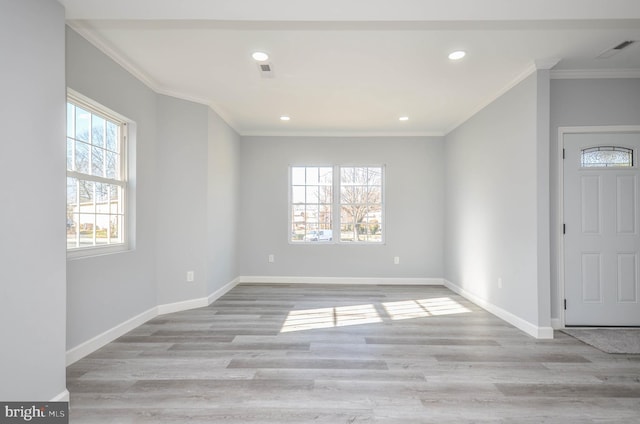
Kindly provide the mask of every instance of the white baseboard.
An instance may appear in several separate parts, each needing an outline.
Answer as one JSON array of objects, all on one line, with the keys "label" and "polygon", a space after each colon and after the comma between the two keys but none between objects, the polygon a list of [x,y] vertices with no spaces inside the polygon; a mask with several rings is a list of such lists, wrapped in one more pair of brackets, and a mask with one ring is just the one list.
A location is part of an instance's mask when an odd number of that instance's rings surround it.
[{"label": "white baseboard", "polygon": [[451,290],[484,309],[528,334],[538,339],[553,339],[553,327],[539,327],[521,318],[506,310],[487,301],[447,280],[444,280],[444,285]]},{"label": "white baseboard", "polygon": [[161,315],[173,313],[208,306],[208,298],[204,297],[202,298],[190,299],[188,300],[166,304],[158,305],[157,308],[157,315]]},{"label": "white baseboard", "polygon": [[66,353],[66,366],[70,365],[99,349],[109,343],[157,316],[207,306],[233,288],[239,283],[240,278],[236,278],[211,294],[205,297],[167,304],[159,305],[149,309],[86,341],[70,349]]},{"label": "white baseboard", "polygon": [[269,276],[242,276],[238,278],[240,283],[258,283],[281,284],[345,284],[368,285],[444,285],[444,280],[441,278],[383,278],[329,277],[313,277]]},{"label": "white baseboard", "polygon": [[158,315],[157,311],[157,307],[153,307],[106,331],[82,343],[66,352],[66,365],[68,366],[74,363],[80,359],[99,349],[114,340],[139,326]]},{"label": "white baseboard", "polygon": [[208,306],[239,284],[240,280],[240,277],[238,277],[233,280],[222,287],[218,289],[209,295],[207,299]]},{"label": "white baseboard", "polygon": [[239,278],[237,278],[215,291],[206,297],[194,299],[168,304],[158,305],[158,315],[162,315],[172,313],[209,306],[209,305],[233,288],[239,283]]},{"label": "white baseboard", "polygon": [[566,328],[565,327],[562,321],[562,319],[558,318],[552,318],[551,321],[551,326],[554,330],[558,330]]},{"label": "white baseboard", "polygon": [[554,337],[554,331],[553,327],[549,326],[550,327],[540,327],[536,326],[537,332],[534,334],[529,333],[534,337],[538,339],[553,339]]},{"label": "white baseboard", "polygon": [[65,389],[65,390],[50,400],[50,402],[69,402],[70,398],[70,394],[68,390]]}]

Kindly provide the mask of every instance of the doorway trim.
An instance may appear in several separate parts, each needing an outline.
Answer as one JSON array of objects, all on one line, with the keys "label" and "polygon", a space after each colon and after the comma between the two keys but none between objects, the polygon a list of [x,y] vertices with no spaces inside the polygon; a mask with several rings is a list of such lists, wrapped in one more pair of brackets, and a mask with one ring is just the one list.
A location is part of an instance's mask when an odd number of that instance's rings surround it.
[{"label": "doorway trim", "polygon": [[586,134],[609,133],[640,133],[640,125],[612,125],[610,126],[576,126],[558,127],[557,152],[557,158],[558,182],[557,191],[558,195],[557,202],[557,225],[554,230],[556,235],[557,257],[557,299],[556,306],[559,312],[557,320],[552,320],[554,328],[560,329],[565,327],[565,311],[564,307],[565,291],[565,281],[564,277],[565,269],[565,250],[563,229],[564,219],[564,161],[563,157],[564,143],[564,136],[567,134]]}]

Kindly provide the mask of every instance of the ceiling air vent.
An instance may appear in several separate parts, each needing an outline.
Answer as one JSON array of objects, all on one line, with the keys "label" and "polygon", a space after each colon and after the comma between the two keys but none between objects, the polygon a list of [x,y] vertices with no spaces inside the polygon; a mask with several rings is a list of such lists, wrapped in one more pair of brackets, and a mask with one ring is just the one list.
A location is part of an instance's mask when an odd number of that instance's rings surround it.
[{"label": "ceiling air vent", "polygon": [[260,71],[261,76],[264,78],[272,78],[274,77],[273,68],[271,63],[267,63],[263,62],[258,64],[258,67]]},{"label": "ceiling air vent", "polygon": [[599,58],[609,58],[615,55],[625,48],[627,48],[637,42],[629,39],[628,41],[624,41],[615,46],[611,48],[606,50],[596,57]]}]

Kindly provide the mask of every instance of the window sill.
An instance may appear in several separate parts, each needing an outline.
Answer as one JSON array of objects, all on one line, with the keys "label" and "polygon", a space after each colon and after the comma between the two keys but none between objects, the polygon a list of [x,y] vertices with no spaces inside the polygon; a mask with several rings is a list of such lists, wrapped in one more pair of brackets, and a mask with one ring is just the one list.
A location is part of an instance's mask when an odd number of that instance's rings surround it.
[{"label": "window sill", "polygon": [[381,246],[386,245],[386,241],[374,242],[341,242],[337,241],[309,242],[299,242],[289,241],[288,244],[298,246]]},{"label": "window sill", "polygon": [[75,260],[109,255],[128,252],[130,251],[129,244],[119,244],[117,245],[104,246],[98,247],[76,248],[71,250],[67,250],[67,260]]}]

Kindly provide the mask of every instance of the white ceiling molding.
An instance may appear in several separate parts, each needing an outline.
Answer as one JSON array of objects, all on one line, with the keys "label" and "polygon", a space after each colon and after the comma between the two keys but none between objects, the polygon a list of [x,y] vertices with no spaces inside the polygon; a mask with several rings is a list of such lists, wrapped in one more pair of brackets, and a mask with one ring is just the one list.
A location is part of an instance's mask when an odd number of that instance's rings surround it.
[{"label": "white ceiling molding", "polygon": [[537,70],[549,70],[556,66],[559,62],[560,62],[561,58],[549,58],[545,59],[538,59],[534,61],[534,65]]},{"label": "white ceiling molding", "polygon": [[207,100],[202,98],[196,97],[176,91],[168,89],[159,89],[157,90],[153,89],[156,93],[195,103],[201,104],[207,106],[221,118],[228,125],[237,133],[240,134],[237,128],[238,128],[236,124],[230,115],[224,111],[224,109],[218,105]]},{"label": "white ceiling molding", "polygon": [[594,69],[572,70],[564,70],[552,70],[550,73],[551,79],[612,79],[635,78],[640,78],[640,69]]},{"label": "white ceiling molding", "polygon": [[81,21],[67,21],[67,25],[79,34],[115,62],[126,70],[152,90],[156,92],[160,90],[159,84],[146,73],[136,67],[115,48],[98,36],[89,23]]},{"label": "white ceiling molding", "polygon": [[67,21],[67,25],[88,41],[99,50],[119,65],[154,92],[160,94],[204,105],[209,107],[237,133],[239,133],[233,120],[230,115],[224,112],[222,108],[206,99],[193,96],[186,94],[164,87],[135,65],[127,58],[123,57],[119,52],[98,36],[91,30],[91,26],[88,23],[80,21]]},{"label": "white ceiling molding", "polygon": [[515,78],[508,84],[499,91],[490,97],[480,104],[474,109],[472,113],[468,114],[465,118],[459,121],[447,131],[444,132],[446,136],[468,120],[474,116],[483,109],[507,92],[538,70],[535,64],[531,64],[527,69]]}]

